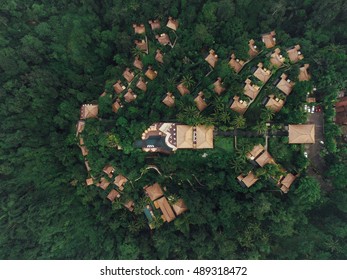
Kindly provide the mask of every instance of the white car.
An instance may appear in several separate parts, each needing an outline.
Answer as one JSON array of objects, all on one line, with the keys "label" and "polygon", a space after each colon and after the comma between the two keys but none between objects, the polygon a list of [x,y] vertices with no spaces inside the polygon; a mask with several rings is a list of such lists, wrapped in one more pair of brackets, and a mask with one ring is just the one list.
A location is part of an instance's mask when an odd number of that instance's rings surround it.
[{"label": "white car", "polygon": [[307,159],[308,158],[308,154],[305,150],[304,155]]},{"label": "white car", "polygon": [[308,107],[305,103],[304,108],[305,113],[306,112],[308,108]]},{"label": "white car", "polygon": [[311,111],[311,113],[314,113],[315,111],[315,106],[312,106]]},{"label": "white car", "polygon": [[307,109],[308,114],[309,113],[311,113],[311,108],[309,106]]}]

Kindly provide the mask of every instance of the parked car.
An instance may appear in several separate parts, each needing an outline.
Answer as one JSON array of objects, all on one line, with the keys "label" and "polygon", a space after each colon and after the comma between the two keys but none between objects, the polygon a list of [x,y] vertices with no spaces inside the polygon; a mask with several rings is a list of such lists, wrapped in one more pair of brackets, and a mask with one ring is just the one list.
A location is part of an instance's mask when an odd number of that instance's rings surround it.
[{"label": "parked car", "polygon": [[308,158],[308,154],[305,150],[304,155],[307,159]]},{"label": "parked car", "polygon": [[320,106],[316,106],[315,112],[321,112],[322,111],[322,107],[319,105]]},{"label": "parked car", "polygon": [[311,113],[314,113],[315,111],[315,106],[312,106],[311,109]]}]

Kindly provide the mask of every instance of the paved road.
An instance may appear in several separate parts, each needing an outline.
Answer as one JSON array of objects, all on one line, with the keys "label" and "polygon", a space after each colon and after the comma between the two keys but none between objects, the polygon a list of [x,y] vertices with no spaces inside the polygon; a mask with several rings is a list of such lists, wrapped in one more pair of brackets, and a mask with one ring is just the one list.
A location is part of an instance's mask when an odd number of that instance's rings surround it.
[{"label": "paved road", "polygon": [[331,185],[324,181],[321,175],[324,174],[327,169],[326,164],[324,160],[320,155],[321,152],[325,145],[319,141],[324,141],[324,120],[322,112],[315,112],[314,114],[310,113],[308,117],[308,123],[312,123],[315,124],[315,144],[305,144],[305,150],[307,151],[309,160],[310,160],[310,165],[308,169],[308,173],[313,176],[317,178],[321,185],[323,189],[327,191],[331,191]]}]

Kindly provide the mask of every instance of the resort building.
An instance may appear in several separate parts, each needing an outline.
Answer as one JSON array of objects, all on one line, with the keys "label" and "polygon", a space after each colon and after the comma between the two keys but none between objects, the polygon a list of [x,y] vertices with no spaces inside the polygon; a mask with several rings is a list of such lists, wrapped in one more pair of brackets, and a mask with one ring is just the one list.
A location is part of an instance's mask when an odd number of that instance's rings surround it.
[{"label": "resort building", "polygon": [[276,44],[276,40],[275,35],[276,35],[275,31],[271,31],[270,33],[263,34],[262,36],[262,40],[265,45],[266,48],[273,48]]},{"label": "resort building", "polygon": [[265,83],[270,79],[271,75],[271,71],[263,67],[263,63],[259,62],[257,66],[259,66],[258,67],[253,74],[257,79],[264,83]]},{"label": "resort building", "polygon": [[230,67],[233,68],[236,73],[239,73],[242,69],[245,63],[243,60],[237,59],[234,53],[231,56],[231,58],[228,64],[229,64]]},{"label": "resort building", "polygon": [[244,94],[254,100],[256,98],[260,91],[260,87],[256,85],[254,85],[250,79],[247,79],[245,82],[244,90]]},{"label": "resort building", "polygon": [[208,106],[205,100],[204,93],[201,91],[200,91],[197,96],[194,100],[199,111],[203,111]]},{"label": "resort building", "polygon": [[213,69],[216,65],[218,61],[218,56],[212,48],[209,52],[209,55],[205,58],[205,62],[206,60]]},{"label": "resort building", "polygon": [[175,104],[175,96],[170,92],[168,92],[165,97],[162,101],[165,105],[169,107],[173,107]]},{"label": "resort building", "polygon": [[264,101],[265,107],[271,110],[276,113],[280,111],[284,105],[284,100],[278,98],[273,95],[269,95]]},{"label": "resort building", "polygon": [[309,64],[305,64],[298,70],[300,70],[299,75],[298,77],[299,81],[309,81],[311,79],[311,75],[308,73],[307,69],[308,69],[310,65]]},{"label": "resort building", "polygon": [[[119,79],[113,86],[114,90],[116,93],[117,94],[121,94],[126,88]],[[134,75],[132,74],[134,73],[130,72],[130,69],[128,68],[127,67],[126,71],[123,72],[123,77],[127,79],[127,80],[129,83],[128,79],[130,79],[130,81],[134,78],[130,76]]]},{"label": "resort building", "polygon": [[259,53],[258,47],[255,44],[255,42],[252,38],[249,42],[249,49],[248,53],[251,58],[252,58],[258,55]]},{"label": "resort building", "polygon": [[232,100],[230,105],[230,109],[242,115],[245,113],[248,108],[249,104],[245,101],[240,99],[240,97],[238,96],[234,96]]},{"label": "resort building", "polygon": [[300,50],[301,49],[300,45],[295,45],[294,47],[290,48],[287,52],[289,59],[292,63],[295,63],[303,59],[304,59],[304,57]]},{"label": "resort building", "polygon": [[126,68],[124,72],[123,71],[123,76],[127,81],[129,83],[133,80],[135,76],[133,72],[129,69],[131,68]]},{"label": "resort building", "polygon": [[214,85],[214,89],[213,89],[215,93],[218,93],[216,94],[221,95],[225,90],[225,89],[223,85],[222,79],[219,76],[216,81],[215,81],[213,85]]},{"label": "resort building", "polygon": [[161,25],[159,20],[155,19],[153,20],[149,20],[148,22],[150,25],[152,30],[156,30],[161,28]]},{"label": "resort building", "polygon": [[135,146],[141,148],[146,152],[156,152],[169,154],[179,149],[213,149],[213,134],[214,126],[209,127],[201,125],[197,126],[191,126],[174,123],[155,123],[142,134],[142,140],[136,141]]},{"label": "resort building", "polygon": [[335,103],[335,108],[336,114],[335,123],[341,125],[347,125],[347,96],[340,98],[336,104]]},{"label": "resort building", "polygon": [[133,63],[133,66],[139,69],[140,70],[142,70],[143,66],[143,64],[139,57],[140,56],[136,56]]},{"label": "resort building", "polygon": [[189,89],[185,86],[183,82],[181,83],[177,86],[177,90],[179,91],[182,96],[183,96],[190,93]]},{"label": "resort building", "polygon": [[283,73],[278,81],[276,85],[276,87],[280,90],[286,95],[288,96],[292,91],[295,84],[295,83],[288,78],[287,74]]},{"label": "resort building", "polygon": [[134,24],[133,25],[133,26],[135,34],[144,34],[145,32],[145,28],[144,24],[138,24],[140,25]]},{"label": "resort building", "polygon": [[271,55],[270,61],[272,65],[279,68],[280,67],[284,64],[285,60],[285,59],[281,54],[281,50],[278,48],[277,47]]},{"label": "resort building", "polygon": [[237,179],[240,185],[244,187],[249,188],[252,186],[259,180],[251,170],[246,176],[243,176],[241,173],[237,178]]},{"label": "resort building", "polygon": [[80,115],[80,119],[85,120],[83,119],[93,118],[97,118],[98,116],[98,105],[96,104],[84,104],[81,106]]},{"label": "resort building", "polygon": [[311,144],[315,143],[315,125],[313,124],[299,124],[297,125],[289,125],[289,144]]},{"label": "resort building", "polygon": [[178,29],[179,23],[178,21],[174,19],[170,16],[168,19],[167,25],[166,26],[171,29],[175,31]]}]

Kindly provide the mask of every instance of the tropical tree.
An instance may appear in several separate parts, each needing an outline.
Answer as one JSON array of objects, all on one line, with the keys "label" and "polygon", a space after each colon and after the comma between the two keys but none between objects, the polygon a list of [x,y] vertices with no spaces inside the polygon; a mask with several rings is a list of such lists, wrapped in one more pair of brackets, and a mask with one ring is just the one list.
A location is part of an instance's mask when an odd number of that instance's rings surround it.
[{"label": "tropical tree", "polygon": [[181,81],[185,87],[189,88],[187,89],[192,89],[192,87],[193,87],[195,83],[191,74],[187,74],[183,76]]},{"label": "tropical tree", "polygon": [[237,115],[233,121],[232,120],[232,125],[236,128],[244,128],[246,124],[246,120],[244,116],[240,115],[238,115],[238,117]]}]

